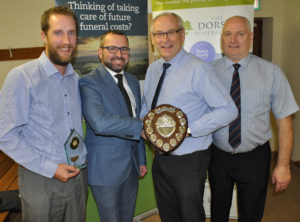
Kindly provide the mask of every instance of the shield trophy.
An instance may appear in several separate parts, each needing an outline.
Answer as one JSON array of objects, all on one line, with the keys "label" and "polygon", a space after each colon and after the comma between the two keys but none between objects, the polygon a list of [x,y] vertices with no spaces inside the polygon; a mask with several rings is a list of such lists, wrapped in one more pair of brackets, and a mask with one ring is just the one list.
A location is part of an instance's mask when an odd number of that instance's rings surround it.
[{"label": "shield trophy", "polygon": [[179,146],[184,139],[187,131],[187,118],[184,112],[180,109],[168,104],[162,104],[154,109],[149,111],[147,115],[145,116],[144,121],[144,128],[145,134],[148,140],[152,143],[154,147],[160,151],[165,152],[169,152],[173,150]]}]

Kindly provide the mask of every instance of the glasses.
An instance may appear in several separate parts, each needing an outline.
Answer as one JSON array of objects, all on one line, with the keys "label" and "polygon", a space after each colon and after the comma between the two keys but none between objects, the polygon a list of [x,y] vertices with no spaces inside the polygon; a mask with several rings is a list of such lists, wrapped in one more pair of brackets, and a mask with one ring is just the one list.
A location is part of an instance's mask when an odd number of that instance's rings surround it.
[{"label": "glasses", "polygon": [[105,47],[101,47],[99,48],[106,49],[107,49],[109,53],[116,54],[117,54],[118,50],[120,50],[121,54],[128,55],[130,51],[130,48],[126,47],[121,47],[111,46],[107,46]]},{"label": "glasses", "polygon": [[172,38],[175,37],[176,34],[182,30],[182,28],[179,28],[179,29],[166,32],[159,32],[153,33],[153,36],[158,39],[162,39],[164,36],[165,34],[167,38],[168,37]]}]

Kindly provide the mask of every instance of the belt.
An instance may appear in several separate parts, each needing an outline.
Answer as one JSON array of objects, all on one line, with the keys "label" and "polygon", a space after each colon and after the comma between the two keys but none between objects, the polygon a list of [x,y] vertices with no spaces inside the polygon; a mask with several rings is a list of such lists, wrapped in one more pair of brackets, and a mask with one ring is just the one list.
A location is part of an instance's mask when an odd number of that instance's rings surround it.
[{"label": "belt", "polygon": [[238,150],[226,151],[221,149],[215,145],[213,145],[214,147],[218,149],[218,150],[230,155],[235,155],[239,154],[240,155],[247,154],[254,151],[254,150],[264,147],[269,144],[269,141],[267,141],[267,142],[254,148],[253,149],[248,151],[242,152],[236,151]]},{"label": "belt", "polygon": [[166,156],[173,155],[167,152],[163,152],[159,150],[156,149],[156,151],[155,149],[156,153],[158,153],[160,155]]}]

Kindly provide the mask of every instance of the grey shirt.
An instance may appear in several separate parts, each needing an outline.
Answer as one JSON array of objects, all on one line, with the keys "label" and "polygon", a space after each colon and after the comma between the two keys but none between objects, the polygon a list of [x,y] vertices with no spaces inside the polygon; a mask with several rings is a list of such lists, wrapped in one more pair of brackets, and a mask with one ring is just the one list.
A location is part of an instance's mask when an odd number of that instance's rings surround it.
[{"label": "grey shirt", "polygon": [[[241,144],[234,151],[228,142],[229,126],[223,128],[217,131],[213,135],[213,140],[214,144],[224,151],[231,152],[247,152],[252,150],[258,146],[263,144],[269,140],[272,135],[270,127],[270,111],[272,111],[276,119],[280,119],[288,116],[299,110],[299,108],[295,100],[289,84],[283,72],[277,65],[251,54],[250,54],[239,62],[241,66],[239,69],[241,96]],[[223,57],[213,62],[212,64],[228,92],[230,92],[232,77],[234,71],[233,62],[227,58]]]}]

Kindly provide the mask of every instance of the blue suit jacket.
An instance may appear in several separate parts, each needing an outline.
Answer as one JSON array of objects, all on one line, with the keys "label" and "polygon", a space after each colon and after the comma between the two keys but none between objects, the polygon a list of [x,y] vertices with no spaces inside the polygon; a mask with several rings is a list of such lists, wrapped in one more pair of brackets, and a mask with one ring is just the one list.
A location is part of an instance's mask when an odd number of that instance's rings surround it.
[{"label": "blue suit jacket", "polygon": [[142,127],[142,123],[138,116],[141,108],[141,103],[140,88],[138,79],[132,75],[124,73],[126,79],[136,100],[136,118],[130,117],[125,101],[118,87],[113,78],[101,63],[98,68],[83,77],[79,81],[80,90],[82,101],[82,108],[86,123],[86,135],[85,142],[88,152],[87,156],[88,160],[88,181],[90,185],[107,186],[116,185],[122,183],[127,177],[133,164],[139,174],[139,165],[146,165],[144,141],[140,137]]}]

